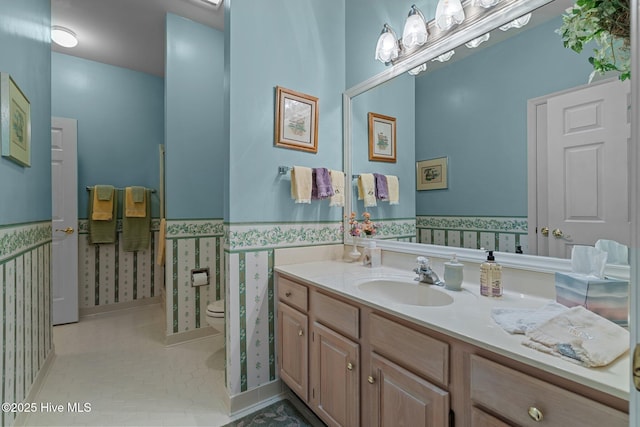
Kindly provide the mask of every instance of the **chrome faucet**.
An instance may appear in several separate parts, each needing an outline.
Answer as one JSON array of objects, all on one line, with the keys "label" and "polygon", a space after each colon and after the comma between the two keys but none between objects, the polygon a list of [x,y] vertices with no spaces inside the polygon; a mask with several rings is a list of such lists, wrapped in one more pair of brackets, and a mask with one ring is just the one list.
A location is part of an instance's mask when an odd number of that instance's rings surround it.
[{"label": "chrome faucet", "polygon": [[418,281],[423,283],[436,285],[439,286],[444,286],[444,282],[441,281],[438,276],[431,268],[429,264],[429,260],[424,257],[419,257],[415,260],[419,265],[413,270],[418,276],[413,280]]}]

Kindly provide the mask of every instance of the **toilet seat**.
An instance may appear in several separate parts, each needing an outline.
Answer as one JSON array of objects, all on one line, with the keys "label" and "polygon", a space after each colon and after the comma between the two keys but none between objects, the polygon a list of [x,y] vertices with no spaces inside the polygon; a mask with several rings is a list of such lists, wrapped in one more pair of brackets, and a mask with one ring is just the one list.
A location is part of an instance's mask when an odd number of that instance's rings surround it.
[{"label": "toilet seat", "polygon": [[207,306],[207,316],[219,318],[223,318],[224,316],[224,300],[219,300],[211,303]]}]

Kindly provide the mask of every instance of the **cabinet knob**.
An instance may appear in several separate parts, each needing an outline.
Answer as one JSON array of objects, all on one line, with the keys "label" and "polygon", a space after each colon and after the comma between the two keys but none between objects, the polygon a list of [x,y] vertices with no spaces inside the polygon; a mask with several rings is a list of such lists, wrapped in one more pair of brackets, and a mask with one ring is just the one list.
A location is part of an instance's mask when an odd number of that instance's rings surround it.
[{"label": "cabinet knob", "polygon": [[368,379],[367,379],[370,384],[374,384],[376,381],[374,377],[370,375],[369,377],[368,375]]},{"label": "cabinet knob", "polygon": [[543,419],[543,415],[541,411],[537,408],[535,407],[531,407],[528,409],[528,413],[530,417],[530,418],[537,422],[539,422]]},{"label": "cabinet knob", "polygon": [[286,297],[290,297],[292,295],[291,291],[287,291],[285,294]]},{"label": "cabinet knob", "polygon": [[351,371],[352,371],[354,367],[352,363],[350,361],[347,365],[347,369]]},{"label": "cabinet knob", "polygon": [[298,333],[299,336],[303,336],[303,331],[301,328]]}]

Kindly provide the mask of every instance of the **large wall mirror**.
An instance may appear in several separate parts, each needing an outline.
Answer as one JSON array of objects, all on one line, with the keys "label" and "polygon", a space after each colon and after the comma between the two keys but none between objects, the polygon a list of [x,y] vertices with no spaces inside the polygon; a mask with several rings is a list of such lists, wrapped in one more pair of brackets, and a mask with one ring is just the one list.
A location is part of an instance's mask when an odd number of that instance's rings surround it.
[{"label": "large wall mirror", "polygon": [[[629,85],[611,77],[603,77],[587,85],[592,68],[588,61],[590,48],[581,55],[563,47],[562,38],[554,31],[561,26],[561,13],[574,2],[567,0],[556,0],[549,2],[519,2],[519,9],[511,11],[511,18],[533,11],[532,19],[522,28],[502,31],[500,22],[475,29],[475,34],[445,36],[417,57],[409,57],[378,75],[348,90],[345,95],[345,168],[354,176],[364,172],[398,175],[400,184],[400,204],[394,207],[384,203],[365,209],[383,225],[400,227],[404,232],[380,236],[416,243],[477,250],[481,247],[507,253],[523,252],[522,260],[531,260],[530,255],[567,259],[574,244],[594,245],[597,239],[610,239],[630,245],[630,221],[628,167],[629,126],[627,110]],[[593,177],[592,168],[599,173],[603,158],[599,149],[591,150],[596,142],[576,150],[572,158],[559,163],[543,145],[549,128],[574,125],[574,133],[584,134],[603,120],[600,96],[615,92],[617,109],[606,108],[620,119],[625,132],[619,136],[622,146],[613,169],[620,173],[616,194],[616,207],[622,226],[613,227],[610,233],[600,226],[600,216],[611,216],[612,210],[598,198],[605,190]],[[395,163],[368,161],[368,112],[396,117],[397,159]],[[426,160],[445,161],[448,169],[446,189],[416,190],[417,163]],[[591,225],[594,231],[573,231],[565,224],[553,224],[544,212],[555,206],[573,209],[573,222]],[[571,185],[586,189],[582,200],[559,200],[555,188]],[[489,40],[476,48],[465,47],[465,40],[485,33],[491,34]],[[364,212],[363,200],[358,200],[354,177],[351,206],[354,212]],[[597,88],[593,104],[579,91],[585,88]],[[424,62],[428,68],[416,76],[406,72]],[[433,59],[452,50],[456,52],[448,62],[441,62]],[[546,170],[561,167],[567,169],[548,176]],[[415,221],[415,233],[407,232],[410,221]],[[569,124],[558,120],[560,116],[574,120]],[[559,180],[575,180],[576,184]]]}]

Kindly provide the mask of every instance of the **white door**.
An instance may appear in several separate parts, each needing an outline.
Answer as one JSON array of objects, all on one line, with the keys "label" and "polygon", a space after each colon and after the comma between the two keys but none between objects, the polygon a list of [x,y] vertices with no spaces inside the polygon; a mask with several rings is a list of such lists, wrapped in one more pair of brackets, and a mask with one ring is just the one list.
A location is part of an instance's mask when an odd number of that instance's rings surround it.
[{"label": "white door", "polygon": [[52,121],[51,134],[52,206],[52,299],[53,325],[75,322],[78,322],[78,273],[77,196],[77,121],[73,119],[53,117]]},{"label": "white door", "polygon": [[[610,239],[629,246],[631,242],[629,175],[629,150],[630,130],[628,104],[629,83],[617,80],[587,87],[547,99],[547,161],[548,217],[547,228],[548,256],[570,258],[572,245],[594,245],[599,238]],[[543,232],[541,223],[539,232]]]}]

